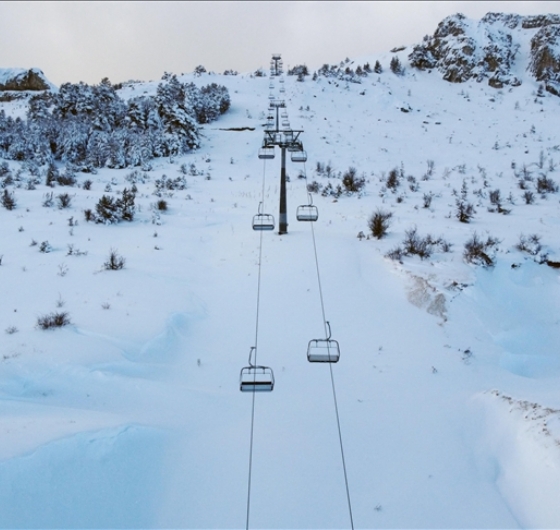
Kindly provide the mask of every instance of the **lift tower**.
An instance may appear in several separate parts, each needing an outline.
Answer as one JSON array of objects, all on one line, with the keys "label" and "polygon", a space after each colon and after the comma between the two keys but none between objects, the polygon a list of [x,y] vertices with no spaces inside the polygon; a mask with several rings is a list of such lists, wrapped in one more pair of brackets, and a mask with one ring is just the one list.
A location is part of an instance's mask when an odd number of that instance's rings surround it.
[{"label": "lift tower", "polygon": [[[270,159],[274,158],[274,149],[277,145],[281,151],[280,198],[279,211],[279,235],[288,233],[287,210],[286,181],[286,151],[290,152],[292,162],[306,162],[307,156],[299,136],[304,131],[300,130],[291,130],[288,120],[283,120],[281,125],[280,121],[279,110],[286,107],[285,101],[281,99],[276,99],[271,95],[269,99],[269,111],[268,122],[264,134],[263,142],[258,156],[262,159]],[[276,75],[280,75],[282,66],[279,53],[272,56],[271,67],[271,76]]]},{"label": "lift tower", "polygon": [[282,67],[283,69],[283,65],[280,54],[275,53],[272,55],[271,64],[271,77],[278,76],[280,76],[283,72]]}]

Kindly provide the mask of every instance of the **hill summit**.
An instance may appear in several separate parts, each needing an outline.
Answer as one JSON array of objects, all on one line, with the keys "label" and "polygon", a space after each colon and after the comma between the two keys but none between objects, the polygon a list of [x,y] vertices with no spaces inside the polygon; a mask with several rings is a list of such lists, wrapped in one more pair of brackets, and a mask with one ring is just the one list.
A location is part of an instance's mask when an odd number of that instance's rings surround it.
[{"label": "hill summit", "polygon": [[408,58],[412,67],[424,70],[437,69],[442,75],[444,80],[455,83],[461,83],[473,78],[480,82],[485,80],[491,87],[500,88],[506,85],[519,86],[526,71],[537,80],[542,82],[546,90],[555,95],[560,95],[560,16],[555,14],[528,16],[499,13],[488,13],[479,21],[469,19],[459,13],[442,19],[433,35],[425,36],[422,43],[415,46]]}]

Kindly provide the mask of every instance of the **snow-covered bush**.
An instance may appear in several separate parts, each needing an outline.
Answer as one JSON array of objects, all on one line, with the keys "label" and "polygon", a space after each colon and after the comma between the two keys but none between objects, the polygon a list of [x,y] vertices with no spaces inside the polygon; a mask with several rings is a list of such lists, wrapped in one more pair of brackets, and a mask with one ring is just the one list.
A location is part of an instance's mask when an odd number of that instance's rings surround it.
[{"label": "snow-covered bush", "polygon": [[480,239],[476,232],[475,232],[469,240],[465,243],[463,255],[464,258],[467,263],[489,267],[495,265],[495,260],[494,253],[500,241],[496,237],[488,236],[485,242],[481,237]]},{"label": "snow-covered bush", "polygon": [[47,315],[39,316],[37,320],[37,325],[40,329],[45,330],[63,327],[67,325],[71,324],[68,312],[54,312]]},{"label": "snow-covered bush", "polygon": [[536,234],[532,234],[528,236],[521,234],[519,237],[519,241],[515,248],[520,251],[528,254],[532,256],[535,256],[541,252],[542,246],[540,241],[541,237]]},{"label": "snow-covered bush", "polygon": [[1,205],[8,210],[13,210],[16,208],[16,204],[17,204],[13,193],[9,192],[7,189],[4,189],[0,199]]},{"label": "snow-covered bush", "polygon": [[135,193],[125,188],[122,192],[121,197],[117,198],[107,195],[101,197],[96,205],[96,214],[93,213],[91,209],[84,210],[86,221],[94,221],[98,223],[111,224],[117,223],[121,221],[132,221],[135,213]]}]

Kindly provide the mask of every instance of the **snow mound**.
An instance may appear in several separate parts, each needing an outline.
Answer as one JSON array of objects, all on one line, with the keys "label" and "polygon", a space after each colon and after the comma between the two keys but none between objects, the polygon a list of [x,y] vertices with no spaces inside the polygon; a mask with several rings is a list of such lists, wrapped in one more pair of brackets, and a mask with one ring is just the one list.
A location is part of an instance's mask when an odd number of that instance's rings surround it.
[{"label": "snow mound", "polygon": [[486,419],[484,441],[485,460],[483,467],[491,480],[495,481],[510,509],[522,527],[555,528],[560,527],[560,482],[557,477],[560,467],[560,410],[551,409],[528,401],[515,399],[495,389],[476,396],[475,400],[484,407]]},{"label": "snow mound", "polygon": [[77,434],[41,446],[30,454],[0,462],[0,528],[139,528],[153,525],[161,481],[160,470],[165,442],[165,434],[155,429],[132,425],[125,425],[117,428]]}]

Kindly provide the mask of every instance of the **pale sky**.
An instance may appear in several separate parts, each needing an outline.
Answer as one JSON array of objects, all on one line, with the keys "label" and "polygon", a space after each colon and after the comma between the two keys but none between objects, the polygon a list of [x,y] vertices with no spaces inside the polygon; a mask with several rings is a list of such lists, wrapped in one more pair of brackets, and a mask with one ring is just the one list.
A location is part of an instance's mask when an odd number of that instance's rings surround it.
[{"label": "pale sky", "polygon": [[416,2],[350,1],[228,1],[157,1],[127,2],[43,1],[0,2],[0,68],[39,67],[56,86],[66,82],[96,84],[105,76],[115,83],[136,78],[143,81],[159,80],[165,71],[178,74],[190,72],[199,64],[218,74],[230,68],[242,73],[269,66],[271,53],[281,53],[285,67],[304,63],[312,70],[326,63],[333,64],[345,59],[386,52],[397,46],[416,44],[427,34],[432,34],[443,17],[459,12],[477,20],[489,11],[525,14],[560,13],[560,1],[525,1],[513,2],[479,1]]}]

